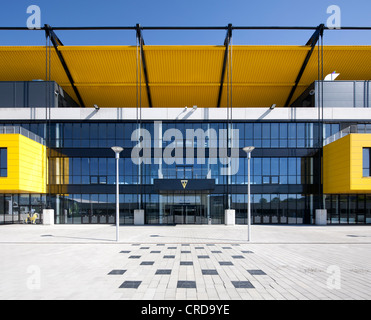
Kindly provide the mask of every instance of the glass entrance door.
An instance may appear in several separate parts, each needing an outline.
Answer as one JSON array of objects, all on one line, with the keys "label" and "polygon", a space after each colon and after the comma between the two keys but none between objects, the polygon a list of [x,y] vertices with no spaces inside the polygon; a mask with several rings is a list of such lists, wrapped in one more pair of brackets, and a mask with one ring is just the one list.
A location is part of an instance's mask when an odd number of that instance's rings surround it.
[{"label": "glass entrance door", "polygon": [[160,202],[159,206],[160,210],[160,223],[165,224],[208,224],[209,206],[209,199],[208,194],[193,193],[187,192],[189,193],[169,193],[160,195]]},{"label": "glass entrance door", "polygon": [[194,205],[190,205],[186,204],[188,205],[176,205],[172,206],[172,214],[174,218],[174,223],[177,224],[195,224],[196,222],[196,218],[199,214],[198,215],[199,210],[199,206]]},{"label": "glass entrance door", "polygon": [[182,205],[174,205],[172,208],[172,214],[174,218],[174,223],[177,224],[183,224],[185,223],[184,216],[184,206]]}]

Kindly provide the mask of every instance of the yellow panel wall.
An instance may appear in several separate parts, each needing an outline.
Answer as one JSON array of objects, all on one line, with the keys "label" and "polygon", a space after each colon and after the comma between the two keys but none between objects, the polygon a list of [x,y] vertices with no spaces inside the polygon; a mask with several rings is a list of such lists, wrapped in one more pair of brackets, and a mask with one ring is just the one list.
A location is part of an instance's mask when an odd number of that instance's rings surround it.
[{"label": "yellow panel wall", "polygon": [[363,169],[362,171],[363,163],[362,159],[363,157],[363,148],[371,148],[371,134],[351,134],[351,146],[350,144],[351,152],[351,169],[350,174],[351,178],[350,185],[352,191],[357,192],[362,192],[367,191],[365,192],[371,193],[371,177],[363,177]]},{"label": "yellow panel wall", "polygon": [[371,193],[371,177],[363,177],[362,168],[362,156],[364,147],[371,147],[371,134],[350,134],[342,138],[325,146],[323,149],[323,192],[326,194],[349,193]]},{"label": "yellow panel wall", "polygon": [[7,148],[7,153],[8,157],[7,162],[8,168],[7,173],[7,177],[0,177],[0,193],[46,193],[47,176],[46,163],[46,147],[34,141],[19,134],[0,134],[0,148]]}]

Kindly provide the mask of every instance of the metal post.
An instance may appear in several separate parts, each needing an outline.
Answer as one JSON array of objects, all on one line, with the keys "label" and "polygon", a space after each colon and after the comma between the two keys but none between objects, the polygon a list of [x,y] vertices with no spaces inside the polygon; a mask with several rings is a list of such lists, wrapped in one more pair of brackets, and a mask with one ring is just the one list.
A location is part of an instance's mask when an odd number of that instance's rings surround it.
[{"label": "metal post", "polygon": [[119,240],[119,161],[120,155],[119,157],[120,152],[124,149],[121,147],[112,147],[111,149],[115,152],[116,166],[116,242],[120,241]]},{"label": "metal post", "polygon": [[119,154],[117,151],[115,155],[116,161],[116,240],[118,243],[119,239]]},{"label": "metal post", "polygon": [[248,167],[248,208],[248,242],[252,241],[251,240],[251,217],[250,190],[250,166],[251,152],[256,148],[252,146],[248,146],[250,147],[244,147],[243,150],[247,153]]},{"label": "metal post", "polygon": [[248,242],[252,241],[251,240],[251,209],[250,192],[250,166],[251,152],[249,152],[247,153],[248,161],[248,218]]}]

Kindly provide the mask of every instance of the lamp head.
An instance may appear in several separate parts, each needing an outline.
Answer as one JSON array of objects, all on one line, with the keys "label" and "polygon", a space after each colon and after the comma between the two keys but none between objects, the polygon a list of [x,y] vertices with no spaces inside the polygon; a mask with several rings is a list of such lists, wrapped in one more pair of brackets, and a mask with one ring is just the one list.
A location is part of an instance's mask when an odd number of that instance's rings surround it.
[{"label": "lamp head", "polygon": [[116,154],[118,154],[123,151],[123,148],[118,146],[115,146],[110,148],[113,150]]},{"label": "lamp head", "polygon": [[243,149],[246,153],[250,153],[256,148],[253,146],[247,146],[249,147],[244,147]]}]

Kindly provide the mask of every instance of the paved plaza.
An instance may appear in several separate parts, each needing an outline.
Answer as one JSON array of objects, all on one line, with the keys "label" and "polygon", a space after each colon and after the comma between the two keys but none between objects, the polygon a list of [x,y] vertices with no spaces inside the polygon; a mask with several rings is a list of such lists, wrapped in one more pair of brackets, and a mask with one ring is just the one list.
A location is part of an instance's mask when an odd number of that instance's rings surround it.
[{"label": "paved plaza", "polygon": [[31,225],[9,225],[0,227],[0,299],[93,299],[178,300],[283,300],[346,299],[369,300],[371,296],[371,226],[296,226],[252,225],[252,242],[247,243],[247,227],[242,225],[231,226],[217,225],[137,226],[120,226],[120,242],[115,242],[115,227],[108,225],[57,225],[53,226]]}]

